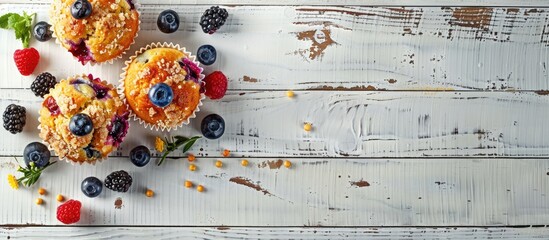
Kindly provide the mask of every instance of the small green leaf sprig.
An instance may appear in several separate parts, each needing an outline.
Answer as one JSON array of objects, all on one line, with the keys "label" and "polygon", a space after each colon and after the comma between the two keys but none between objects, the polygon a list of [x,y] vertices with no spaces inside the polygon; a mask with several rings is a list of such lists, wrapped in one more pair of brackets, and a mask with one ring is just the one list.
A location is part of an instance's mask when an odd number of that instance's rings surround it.
[{"label": "small green leaf sprig", "polygon": [[201,138],[200,136],[196,136],[189,138],[181,136],[174,136],[169,139],[167,138],[164,139],[165,147],[163,150],[163,153],[161,158],[157,165],[160,166],[164,161],[169,154],[174,151],[183,146],[182,153],[184,153],[188,151],[194,144],[197,140]]},{"label": "small green leaf sprig", "polygon": [[15,13],[8,13],[0,16],[0,28],[5,29],[11,29],[15,31],[16,38],[21,40],[24,48],[28,48],[31,36],[33,19],[36,14],[34,13],[29,15],[24,11],[22,15]]},{"label": "small green leaf sprig", "polygon": [[19,178],[17,178],[17,182],[27,187],[29,187],[36,183],[40,177],[43,171],[50,166],[56,163],[57,161],[53,162],[49,162],[46,166],[40,167],[36,166],[34,162],[30,162],[29,165],[24,167],[20,165],[17,171],[23,174],[23,176]]}]

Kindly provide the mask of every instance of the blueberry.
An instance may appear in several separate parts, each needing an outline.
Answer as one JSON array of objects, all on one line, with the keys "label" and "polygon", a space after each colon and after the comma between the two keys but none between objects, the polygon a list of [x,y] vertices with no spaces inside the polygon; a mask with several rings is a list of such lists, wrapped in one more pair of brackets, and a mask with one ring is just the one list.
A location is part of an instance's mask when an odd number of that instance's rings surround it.
[{"label": "blueberry", "polygon": [[30,162],[34,162],[35,166],[39,167],[43,167],[47,165],[49,162],[50,156],[50,152],[47,147],[43,144],[39,142],[32,142],[25,147],[23,156],[25,162],[28,167],[30,163]]},{"label": "blueberry", "polygon": [[148,96],[151,102],[155,105],[159,107],[165,107],[171,103],[173,99],[173,92],[170,86],[164,83],[158,83],[151,87],[149,91]]},{"label": "blueberry", "polygon": [[34,25],[33,32],[34,38],[41,42],[44,42],[50,40],[52,37],[53,32],[50,29],[51,25],[44,21],[41,21]]},{"label": "blueberry", "polygon": [[91,119],[88,115],[81,113],[74,115],[71,119],[69,125],[69,129],[74,135],[79,136],[84,136],[92,132],[93,128],[93,123]]},{"label": "blueberry", "polygon": [[201,131],[204,137],[208,138],[209,139],[216,139],[220,138],[223,134],[225,129],[225,124],[224,119],[220,116],[216,114],[210,114],[203,119],[201,123]]},{"label": "blueberry", "polygon": [[146,147],[141,145],[134,148],[130,151],[130,160],[134,165],[138,167],[142,167],[148,164],[150,160],[151,155],[150,154],[150,150]]},{"label": "blueberry", "polygon": [[198,61],[203,64],[205,65],[209,65],[213,64],[216,60],[216,50],[213,46],[209,45],[203,45],[198,48],[197,53]]},{"label": "blueberry", "polygon": [[76,19],[82,19],[86,18],[90,16],[92,12],[92,7],[91,3],[87,0],[75,0],[72,5],[71,10],[71,15]]},{"label": "blueberry", "polygon": [[103,185],[101,181],[98,178],[94,177],[88,177],[82,181],[81,185],[81,189],[84,194],[88,197],[93,198],[99,196],[102,191]]},{"label": "blueberry", "polygon": [[157,25],[160,31],[164,33],[172,33],[176,31],[179,27],[179,23],[180,23],[178,14],[175,11],[171,10],[163,10],[159,15],[157,21]]}]

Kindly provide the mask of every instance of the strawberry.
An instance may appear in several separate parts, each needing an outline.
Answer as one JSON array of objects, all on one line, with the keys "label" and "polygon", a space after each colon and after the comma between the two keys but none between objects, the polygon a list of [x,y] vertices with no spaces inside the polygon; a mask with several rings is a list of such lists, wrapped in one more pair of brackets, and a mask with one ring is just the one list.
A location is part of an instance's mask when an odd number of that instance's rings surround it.
[{"label": "strawberry", "polygon": [[19,71],[23,76],[27,76],[33,73],[34,70],[38,64],[40,57],[39,53],[36,49],[32,48],[26,48],[24,49],[19,49],[14,52],[14,60],[17,67]]},{"label": "strawberry", "polygon": [[57,207],[57,219],[60,221],[65,224],[70,224],[78,222],[80,219],[80,215],[81,203],[77,200],[70,200]]},{"label": "strawberry", "polygon": [[220,99],[226,94],[228,84],[226,76],[221,72],[219,71],[215,71],[207,76],[204,80],[205,84],[205,95],[209,97],[211,100]]}]

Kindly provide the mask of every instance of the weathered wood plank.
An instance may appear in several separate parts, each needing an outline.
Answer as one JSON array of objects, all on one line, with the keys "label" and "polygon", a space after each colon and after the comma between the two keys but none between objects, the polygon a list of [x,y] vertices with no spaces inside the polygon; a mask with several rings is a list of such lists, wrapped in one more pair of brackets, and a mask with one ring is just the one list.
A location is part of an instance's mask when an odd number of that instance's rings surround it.
[{"label": "weathered wood plank", "polygon": [[549,229],[540,227],[530,228],[291,228],[246,228],[236,227],[202,228],[194,227],[190,228],[184,227],[111,227],[76,228],[56,227],[25,227],[23,228],[6,228],[0,229],[0,237],[11,239],[41,239],[45,236],[56,239],[110,239],[114,238],[121,239],[159,239],[240,239],[313,239],[317,240],[330,239],[422,239],[426,240],[445,239],[460,239],[464,240],[475,239],[540,239],[549,238]]},{"label": "weathered wood plank", "polygon": [[[231,91],[222,101],[206,100],[202,109],[187,127],[170,132],[171,135],[200,135],[200,122],[208,113],[217,113],[226,119],[226,130],[224,136],[218,140],[200,140],[193,149],[194,154],[213,157],[219,156],[222,149],[230,149],[234,156],[252,156],[287,157],[293,156],[314,157],[426,157],[486,156],[549,157],[549,130],[547,126],[549,97],[532,93],[519,93],[501,92],[493,93],[471,92],[352,92],[310,91],[296,92],[296,98],[288,99],[282,91],[240,92]],[[27,89],[0,90],[0,110],[13,102],[26,107],[28,122],[22,134],[12,135],[1,129],[3,136],[0,140],[0,155],[21,155],[23,146],[32,141],[38,141],[38,109],[42,102]],[[143,128],[136,122],[132,122],[129,135],[118,154],[125,155],[136,145],[143,144],[152,148],[155,135],[163,135]],[[308,133],[303,130],[304,121],[313,123],[313,130]]]},{"label": "weathered wood plank", "polygon": [[[547,68],[549,61],[549,13],[546,9],[524,8],[398,7],[355,7],[285,6],[240,6],[228,7],[231,17],[219,33],[208,35],[201,32],[197,21],[206,6],[170,5],[143,5],[141,31],[130,53],[152,41],[171,41],[182,44],[194,52],[202,44],[212,44],[218,49],[219,57],[217,63],[206,68],[207,72],[218,69],[223,70],[230,79],[230,90],[281,89],[422,90],[549,90],[549,74]],[[114,65],[89,66],[83,67],[63,49],[52,41],[46,43],[32,42],[33,46],[39,49],[44,59],[36,72],[49,71],[59,77],[90,71],[95,75],[114,81],[118,79],[123,61],[116,61]],[[33,78],[20,76],[14,65],[8,61],[0,66],[0,88],[29,88]],[[182,20],[181,30],[174,34],[161,34],[155,25],[158,12],[171,7],[180,13]],[[24,10],[38,12],[38,20],[47,20],[47,5],[39,4],[0,5],[0,13]],[[0,39],[7,47],[0,49],[0,56],[11,60],[12,52],[20,46],[10,32],[2,30],[0,34]]]},{"label": "weathered wood plank", "polygon": [[[411,226],[466,226],[541,225],[549,222],[548,180],[549,160],[533,159],[514,160],[506,159],[361,159],[289,159],[293,164],[291,170],[279,165],[276,158],[249,159],[250,165],[245,168],[240,165],[238,158],[226,158],[222,169],[214,167],[215,159],[198,158],[196,164],[198,168],[196,172],[187,171],[187,160],[171,160],[161,167],[151,164],[143,168],[134,167],[126,158],[114,158],[97,165],[74,166],[67,163],[59,163],[46,171],[36,186],[16,191],[9,188],[4,177],[9,173],[15,173],[15,161],[9,158],[2,158],[0,166],[0,194],[3,206],[0,210],[0,224],[60,225],[55,216],[57,193],[82,201],[83,207],[81,225],[159,225],[182,226]],[[85,177],[94,176],[102,179],[110,172],[124,168],[133,176],[134,182],[128,193],[116,193],[107,189],[96,199],[85,198],[80,189],[80,183]],[[39,196],[35,191],[40,186],[46,188],[48,193],[44,198],[45,204],[41,206],[34,205],[34,199]],[[205,186],[206,191],[202,193],[182,186],[186,179]],[[155,190],[155,198],[147,198],[144,194],[146,187]],[[115,203],[120,196],[123,207],[116,209]]]},{"label": "weathered wood plank", "polygon": [[[339,6],[343,5],[352,6],[362,6],[366,5],[371,6],[450,6],[488,6],[486,7],[501,6],[528,7],[549,7],[549,4],[543,0],[523,0],[519,1],[513,0],[430,0],[407,0],[406,2],[402,2],[390,0],[358,0],[138,0],[139,3],[144,5],[151,4],[182,5],[213,5],[217,4],[222,5],[305,5],[332,5]],[[25,3],[50,4],[50,0],[26,0]],[[21,0],[0,0],[0,3],[21,3]]]}]

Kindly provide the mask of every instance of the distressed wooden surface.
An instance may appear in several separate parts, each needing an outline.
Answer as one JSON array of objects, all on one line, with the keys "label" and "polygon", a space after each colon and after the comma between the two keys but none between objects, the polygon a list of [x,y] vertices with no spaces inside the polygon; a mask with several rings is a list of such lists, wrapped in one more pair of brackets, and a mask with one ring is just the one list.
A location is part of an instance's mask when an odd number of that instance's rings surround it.
[{"label": "distressed wooden surface", "polygon": [[0,229],[0,237],[12,239],[42,239],[45,235],[55,239],[92,239],[97,240],[101,239],[124,238],[139,240],[140,239],[156,239],[160,240],[169,239],[272,239],[313,239],[317,240],[346,239],[421,239],[429,240],[452,239],[468,240],[473,239],[537,239],[549,238],[549,231],[546,227],[524,228],[294,228],[238,228],[220,227],[216,228],[148,227],[105,227],[83,228],[45,227],[30,227],[28,228],[6,228]]},{"label": "distressed wooden surface", "polygon": [[[4,176],[17,168],[11,155],[20,156],[23,146],[37,139],[37,109],[39,101],[28,89],[35,76],[21,78],[11,60],[12,52],[20,46],[11,33],[0,31],[0,41],[9,47],[0,47],[0,58],[7,61],[0,65],[0,110],[12,102],[24,105],[28,111],[28,123],[24,133],[14,136],[0,130],[0,199],[3,206],[0,210],[0,238],[42,238],[46,233],[53,237],[106,238],[241,238],[376,239],[415,238],[428,239],[461,238],[527,239],[548,237],[547,228],[479,228],[473,226],[545,225],[549,220],[549,208],[546,196],[549,191],[549,144],[547,134],[549,74],[546,67],[549,60],[549,5],[547,1],[484,0],[434,1],[410,0],[403,8],[401,2],[382,0],[330,0],[300,1],[263,1],[208,0],[197,6],[194,0],[142,1],[142,26],[137,42],[125,57],[136,49],[153,41],[168,41],[185,45],[192,53],[201,44],[213,44],[219,52],[218,62],[205,71],[222,70],[229,76],[229,94],[221,101],[206,101],[203,110],[189,127],[171,134],[196,135],[199,121],[207,113],[220,113],[228,123],[225,136],[219,141],[201,141],[192,150],[198,157],[198,172],[188,172],[186,160],[173,160],[161,167],[136,168],[124,157],[130,148],[138,144],[151,145],[153,133],[133,124],[128,140],[111,159],[95,166],[74,166],[62,162],[48,170],[35,187],[14,191],[8,188]],[[116,83],[123,61],[110,65],[83,67],[51,41],[47,43],[31,42],[43,56],[36,73],[48,70],[59,78],[87,71]],[[128,169],[136,180],[129,193],[121,194],[106,190],[98,199],[85,198],[78,187],[81,180],[91,174],[100,178],[117,169]],[[64,228],[55,218],[57,193],[81,200],[84,205],[81,225],[99,225],[93,228]],[[200,33],[197,20],[208,4],[228,4],[231,17],[221,31],[213,35]],[[24,1],[0,0],[0,10],[0,14],[10,11],[37,11],[39,20],[47,20],[48,0]],[[156,15],[168,7],[180,12],[182,24],[177,34],[160,34],[155,27]],[[43,206],[32,205],[39,185],[49,190]],[[182,187],[185,178],[204,185],[207,192],[201,193]],[[232,158],[225,158],[222,170],[212,164],[225,148],[232,150]],[[354,228],[360,226],[438,226],[442,228]],[[279,168],[280,159],[293,161],[293,169]],[[301,129],[304,122],[312,122],[314,130],[307,134]],[[286,89],[296,89],[296,98],[288,99],[283,95]],[[240,157],[249,157],[250,168],[239,166]],[[152,188],[156,194],[151,200],[143,195],[146,188]],[[118,197],[122,200],[119,209],[114,207]],[[351,5],[384,5],[380,8]],[[444,226],[468,226],[472,228],[448,228]],[[41,227],[18,228],[29,225],[45,225]]]},{"label": "distressed wooden surface", "polygon": [[[213,157],[218,156],[223,149],[230,149],[234,156],[256,157],[260,156],[275,157],[299,156],[304,157],[461,157],[509,156],[518,157],[549,157],[549,128],[547,124],[549,96],[532,93],[520,93],[500,92],[487,94],[480,92],[405,92],[361,91],[355,92],[311,91],[299,91],[293,99],[286,97],[283,91],[232,91],[220,101],[206,100],[201,110],[189,126],[169,133],[187,136],[200,135],[200,120],[210,113],[217,113],[224,117],[227,126],[223,137],[216,141],[201,139],[193,149],[194,154]],[[17,135],[5,134],[0,140],[0,155],[22,155],[22,146],[32,141],[40,141],[38,134],[38,111],[41,101],[31,91],[23,89],[13,89],[8,91],[0,91],[0,109],[14,102],[27,107],[28,122],[23,133]],[[124,156],[136,145],[143,144],[153,148],[154,136],[163,135],[144,128],[132,120],[129,135],[117,155]],[[303,130],[303,122],[312,122],[313,129],[310,133]]]},{"label": "distressed wooden surface", "polygon": [[[67,163],[59,163],[47,171],[38,184],[31,188],[14,191],[8,187],[6,181],[0,181],[0,194],[3,208],[0,217],[0,225],[60,225],[55,216],[55,210],[58,205],[54,198],[58,193],[83,202],[81,225],[239,226],[493,226],[516,225],[543,225],[549,222],[549,202],[546,197],[549,192],[549,161],[542,159],[390,159],[289,159],[293,164],[292,169],[282,168],[278,158],[264,158],[248,159],[250,164],[246,169],[239,164],[241,158],[226,158],[222,169],[214,167],[215,158],[197,158],[197,172],[187,171],[188,163],[185,159],[173,160],[160,167],[150,164],[143,168],[134,167],[127,158],[112,158],[95,166],[73,166]],[[103,179],[109,172],[125,168],[133,176],[134,182],[129,192],[120,194],[106,189],[98,198],[91,199],[84,196],[78,184],[86,177],[93,176]],[[1,177],[16,170],[15,161],[10,158],[2,158],[0,172]],[[49,192],[44,198],[45,205],[40,206],[34,205],[38,187],[44,187]],[[204,185],[206,191],[202,193],[183,187],[185,179]],[[144,193],[147,187],[155,191],[154,198],[147,198]],[[116,198],[121,198],[121,207],[116,209]]]},{"label": "distressed wooden surface", "polygon": [[[544,0],[458,0],[408,0],[404,2],[392,0],[138,0],[139,3],[144,4],[157,4],[182,5],[225,5],[285,5],[335,5],[339,6],[343,5],[352,6],[362,6],[366,5],[371,6],[457,6],[486,6],[490,7],[497,6],[534,7],[548,7],[549,3]],[[51,0],[0,0],[0,3],[24,3],[49,4]]]},{"label": "distressed wooden surface", "polygon": [[[402,8],[376,7],[260,6],[237,6],[228,8],[231,15],[226,24],[218,33],[211,35],[202,33],[197,22],[206,6],[166,5],[143,5],[141,31],[129,54],[153,41],[172,41],[183,45],[193,52],[202,44],[211,44],[217,48],[219,56],[215,64],[206,68],[207,72],[218,69],[223,70],[231,80],[229,88],[233,90],[315,89],[334,90],[494,90],[498,91],[517,90],[539,91],[549,89],[549,74],[547,68],[549,61],[549,11],[545,9],[525,8],[406,7]],[[51,41],[47,43],[33,42],[46,61],[41,62],[36,73],[46,70],[60,78],[77,73],[88,72],[112,81],[117,81],[124,61],[116,61],[114,65],[84,67],[72,59],[69,53]],[[14,64],[1,64],[0,69],[0,88],[29,88],[34,76],[23,77],[18,74]],[[160,11],[171,7],[181,14],[182,24],[176,34],[162,34],[157,30],[156,19]],[[48,5],[0,4],[0,13],[11,11],[37,11],[39,20],[47,20]],[[21,46],[10,33],[2,31],[0,40],[10,46]],[[10,57],[15,48],[1,48],[0,55]]]}]

